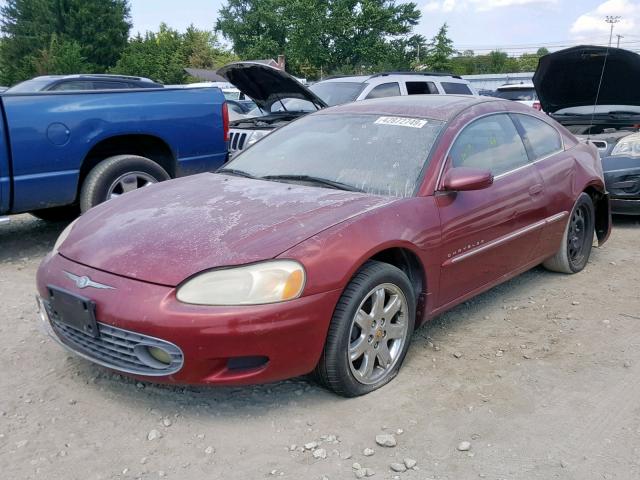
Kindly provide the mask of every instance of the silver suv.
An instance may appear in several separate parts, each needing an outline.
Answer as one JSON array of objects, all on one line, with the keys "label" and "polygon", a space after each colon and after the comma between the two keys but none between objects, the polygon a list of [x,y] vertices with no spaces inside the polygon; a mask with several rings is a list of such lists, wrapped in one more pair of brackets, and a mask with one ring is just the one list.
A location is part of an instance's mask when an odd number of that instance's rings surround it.
[{"label": "silver suv", "polygon": [[469,83],[460,77],[447,74],[411,72],[391,72],[372,75],[332,77],[316,83],[307,88],[293,77],[282,71],[264,64],[253,62],[238,62],[223,67],[217,72],[257,104],[257,108],[243,119],[231,122],[229,152],[231,157],[251,145],[277,128],[301,116],[326,107],[367,99],[406,95],[439,94],[478,95]]}]

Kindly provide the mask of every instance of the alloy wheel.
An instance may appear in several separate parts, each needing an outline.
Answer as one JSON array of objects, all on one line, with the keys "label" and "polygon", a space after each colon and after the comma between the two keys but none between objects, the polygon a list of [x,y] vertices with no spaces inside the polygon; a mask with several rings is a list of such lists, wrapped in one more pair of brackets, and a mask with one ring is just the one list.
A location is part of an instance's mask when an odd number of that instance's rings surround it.
[{"label": "alloy wheel", "polygon": [[401,355],[407,338],[408,327],[407,304],[405,296],[400,288],[393,284],[387,283],[376,286],[367,294],[357,310],[351,325],[348,358],[351,371],[357,381],[364,384],[373,384],[379,382],[392,372]]},{"label": "alloy wheel", "polygon": [[125,193],[139,189],[158,182],[158,180],[149,174],[142,172],[127,172],[116,179],[110,186],[107,192],[107,199],[111,199],[116,198]]}]

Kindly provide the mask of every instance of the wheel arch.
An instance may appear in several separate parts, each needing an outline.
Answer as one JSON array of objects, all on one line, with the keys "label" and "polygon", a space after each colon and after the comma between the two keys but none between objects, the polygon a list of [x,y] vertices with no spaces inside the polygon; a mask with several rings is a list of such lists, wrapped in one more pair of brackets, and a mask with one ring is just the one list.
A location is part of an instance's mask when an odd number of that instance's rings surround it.
[{"label": "wheel arch", "polygon": [[416,325],[421,324],[423,320],[425,309],[427,289],[427,279],[426,270],[419,256],[412,249],[405,246],[385,246],[384,248],[372,253],[358,265],[353,274],[359,270],[367,261],[374,260],[392,265],[400,269],[406,274],[414,288],[414,292],[416,300]]},{"label": "wheel arch", "polygon": [[145,157],[155,162],[159,165],[173,178],[175,178],[177,169],[176,162],[176,157],[169,144],[159,137],[147,134],[128,134],[113,136],[101,140],[94,145],[85,156],[80,168],[78,183],[78,194],[83,183],[90,171],[102,161],[108,158],[118,155],[135,155]]}]

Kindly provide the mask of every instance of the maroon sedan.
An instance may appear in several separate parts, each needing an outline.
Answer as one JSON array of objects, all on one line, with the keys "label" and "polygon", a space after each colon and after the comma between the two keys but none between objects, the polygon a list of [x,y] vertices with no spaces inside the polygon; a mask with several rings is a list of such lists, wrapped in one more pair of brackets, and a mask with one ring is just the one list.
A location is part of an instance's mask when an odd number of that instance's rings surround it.
[{"label": "maroon sedan", "polygon": [[595,234],[602,244],[610,232],[609,204],[598,155],[593,147],[579,142],[563,127],[529,107],[496,99],[435,95],[380,99],[327,109],[305,117],[265,137],[218,172],[199,175],[151,186],[98,206],[67,228],[41,266],[37,278],[42,321],[61,345],[98,364],[143,379],[169,383],[225,385],[274,381],[314,372],[321,383],[343,396],[367,394],[395,377],[406,354],[413,330],[443,311],[541,263],[553,271],[575,273],[586,267]]}]

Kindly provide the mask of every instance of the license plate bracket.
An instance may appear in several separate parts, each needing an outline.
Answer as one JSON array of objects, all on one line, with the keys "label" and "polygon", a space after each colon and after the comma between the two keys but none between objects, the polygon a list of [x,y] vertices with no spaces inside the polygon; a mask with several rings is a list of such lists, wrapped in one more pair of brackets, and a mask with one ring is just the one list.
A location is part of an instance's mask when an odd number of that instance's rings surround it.
[{"label": "license plate bracket", "polygon": [[49,299],[54,316],[62,323],[95,338],[99,338],[99,332],[96,319],[95,311],[96,307],[95,302],[89,299],[56,287],[48,286]]}]

